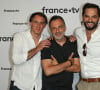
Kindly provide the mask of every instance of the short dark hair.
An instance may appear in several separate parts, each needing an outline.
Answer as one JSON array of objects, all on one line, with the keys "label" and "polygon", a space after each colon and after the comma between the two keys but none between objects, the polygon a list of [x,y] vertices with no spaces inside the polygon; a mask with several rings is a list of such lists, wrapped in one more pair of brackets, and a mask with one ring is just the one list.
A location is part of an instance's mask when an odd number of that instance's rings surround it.
[{"label": "short dark hair", "polygon": [[100,16],[100,9],[98,5],[91,3],[86,3],[85,5],[84,3],[82,15],[84,15],[86,9],[89,8],[96,8],[98,12],[99,18]]},{"label": "short dark hair", "polygon": [[32,19],[37,15],[38,15],[44,18],[45,20],[46,25],[48,22],[47,17],[44,13],[40,12],[34,12],[36,13],[32,13],[29,19],[29,22],[32,22]]},{"label": "short dark hair", "polygon": [[63,17],[56,15],[54,15],[54,17],[53,15],[49,21],[49,27],[52,21],[57,19],[61,19],[64,23],[65,25],[65,22],[63,18]]}]

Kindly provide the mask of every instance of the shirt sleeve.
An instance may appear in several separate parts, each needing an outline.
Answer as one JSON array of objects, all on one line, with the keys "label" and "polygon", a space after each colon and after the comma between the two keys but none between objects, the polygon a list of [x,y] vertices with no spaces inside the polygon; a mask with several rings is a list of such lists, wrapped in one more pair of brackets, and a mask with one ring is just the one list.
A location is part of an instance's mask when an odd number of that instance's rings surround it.
[{"label": "shirt sleeve", "polygon": [[73,58],[79,58],[79,56],[77,48],[77,41],[76,41],[72,44],[74,45],[73,48],[74,46],[73,50],[74,54]]},{"label": "shirt sleeve", "polygon": [[19,64],[23,63],[27,61],[27,58],[28,52],[25,51],[24,46],[24,41],[21,34],[18,33],[14,35],[14,38],[12,48],[12,59],[14,64]]},{"label": "shirt sleeve", "polygon": [[41,60],[46,59],[51,59],[51,55],[50,48],[44,48],[41,52]]}]

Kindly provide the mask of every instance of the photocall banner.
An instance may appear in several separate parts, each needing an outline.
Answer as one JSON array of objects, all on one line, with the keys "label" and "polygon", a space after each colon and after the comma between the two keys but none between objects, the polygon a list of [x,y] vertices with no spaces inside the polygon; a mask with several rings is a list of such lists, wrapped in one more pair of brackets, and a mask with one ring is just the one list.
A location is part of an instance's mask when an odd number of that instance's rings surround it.
[{"label": "photocall banner", "polygon": [[[84,3],[89,2],[98,4],[100,7],[100,0],[0,0],[0,90],[8,90],[10,82],[11,72],[12,67],[11,54],[11,47],[13,39],[13,34],[17,32],[21,32],[27,29],[29,29],[28,22],[29,16],[34,12],[40,11],[41,12],[45,13],[47,15],[48,19],[49,20],[51,16],[56,15],[61,15],[64,19],[66,23],[67,28],[66,35],[70,35],[73,34],[74,29],[77,27],[81,26],[81,8]],[[75,73],[74,75],[73,90],[77,90],[76,89],[75,87],[79,80],[79,73]],[[45,34],[49,36],[48,29],[49,31],[48,25],[43,32]]]}]

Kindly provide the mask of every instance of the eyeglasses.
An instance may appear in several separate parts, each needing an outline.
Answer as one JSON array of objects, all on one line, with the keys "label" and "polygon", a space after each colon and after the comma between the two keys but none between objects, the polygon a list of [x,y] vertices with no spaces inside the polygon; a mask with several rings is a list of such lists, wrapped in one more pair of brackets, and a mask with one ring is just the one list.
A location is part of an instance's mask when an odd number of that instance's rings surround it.
[{"label": "eyeglasses", "polygon": [[60,29],[60,30],[66,27],[63,25],[56,27],[52,27],[51,30],[56,31],[54,30]]},{"label": "eyeglasses", "polygon": [[86,56],[87,54],[87,49],[86,44],[87,43],[83,44],[83,56]]},{"label": "eyeglasses", "polygon": [[42,25],[46,23],[44,22],[32,21],[32,23],[37,24],[41,24]]}]

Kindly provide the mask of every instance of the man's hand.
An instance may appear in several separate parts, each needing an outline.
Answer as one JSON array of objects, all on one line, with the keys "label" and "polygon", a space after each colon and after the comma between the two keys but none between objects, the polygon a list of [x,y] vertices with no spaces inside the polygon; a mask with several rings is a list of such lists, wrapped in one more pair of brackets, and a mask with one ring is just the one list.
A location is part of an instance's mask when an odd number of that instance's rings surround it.
[{"label": "man's hand", "polygon": [[51,55],[52,63],[53,65],[57,65],[58,63],[56,59],[53,55]]},{"label": "man's hand", "polygon": [[34,56],[37,52],[41,51],[44,47],[48,48],[51,44],[49,40],[44,40],[40,42],[36,47],[37,48],[34,48],[28,51],[28,53],[27,60],[28,60]]},{"label": "man's hand", "polygon": [[49,40],[45,40],[41,41],[37,46],[36,49],[39,51],[43,49],[44,48],[48,48],[51,44]]},{"label": "man's hand", "polygon": [[50,38],[46,38],[49,40],[53,40],[53,36],[48,37]]},{"label": "man's hand", "polygon": [[71,64],[75,63],[74,62],[73,55],[75,54],[72,52],[68,59],[69,60],[71,61]]},{"label": "man's hand", "polygon": [[70,35],[69,38],[70,42],[74,42],[76,39],[76,37],[72,35]]}]

